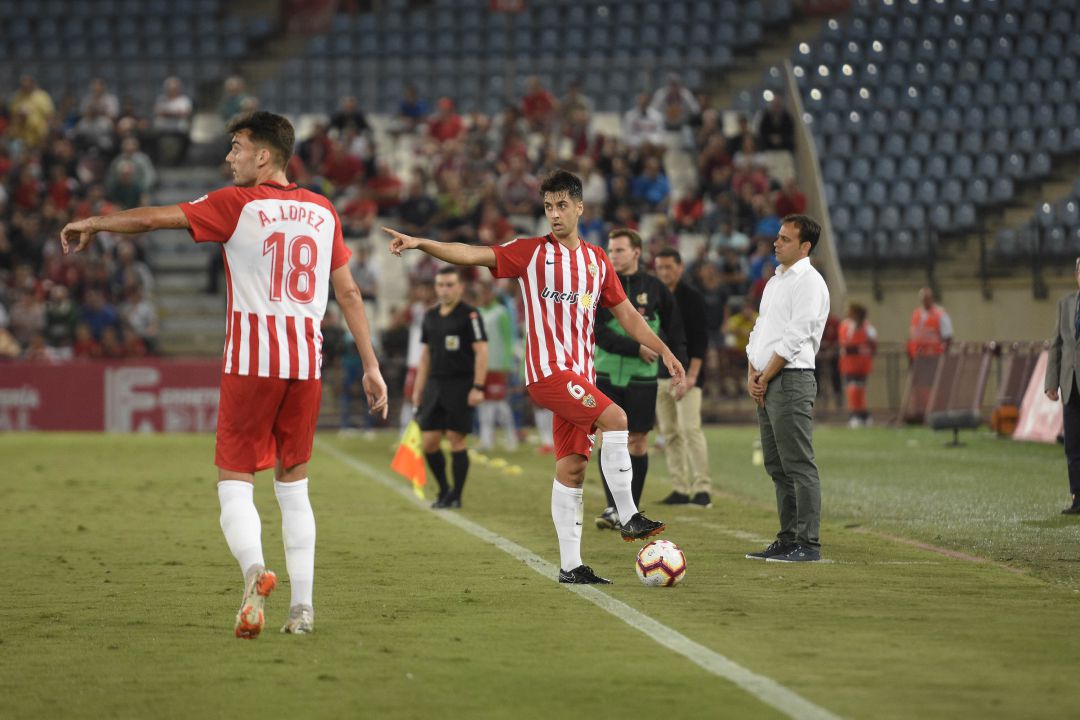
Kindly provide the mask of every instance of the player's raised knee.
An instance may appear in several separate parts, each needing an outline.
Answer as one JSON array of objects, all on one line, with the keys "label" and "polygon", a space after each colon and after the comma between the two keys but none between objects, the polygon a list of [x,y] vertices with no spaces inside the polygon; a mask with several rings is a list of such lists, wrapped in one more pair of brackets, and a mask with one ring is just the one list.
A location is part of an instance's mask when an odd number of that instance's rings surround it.
[{"label": "player's raised knee", "polygon": [[596,425],[602,431],[625,431],[628,427],[627,417],[625,411],[618,405],[614,403],[607,407],[597,420]]}]

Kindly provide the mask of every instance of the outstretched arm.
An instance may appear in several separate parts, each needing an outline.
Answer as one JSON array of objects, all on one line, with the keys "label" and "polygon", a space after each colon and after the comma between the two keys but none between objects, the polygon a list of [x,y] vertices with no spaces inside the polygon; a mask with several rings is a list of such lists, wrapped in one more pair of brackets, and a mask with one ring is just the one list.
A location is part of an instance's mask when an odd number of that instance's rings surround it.
[{"label": "outstretched arm", "polygon": [[393,238],[389,248],[392,254],[400,256],[403,251],[411,249],[418,249],[440,260],[457,265],[480,266],[491,268],[496,267],[496,257],[494,251],[489,247],[470,245],[459,243],[446,243],[424,238],[418,238],[409,236],[387,227],[381,228]]},{"label": "outstretched arm", "polygon": [[[188,219],[178,205],[155,207],[140,207],[106,216],[95,216],[67,224],[61,231],[60,240],[64,254],[82,251],[90,242],[94,234],[102,231],[129,234],[143,233],[159,229],[188,229],[190,225]],[[72,241],[77,243],[73,250],[68,246]]]},{"label": "outstretched arm", "polygon": [[684,369],[681,363],[667,346],[652,330],[628,299],[624,300],[610,309],[612,313],[631,338],[658,353],[667,368],[672,380],[672,385],[677,389],[681,386],[684,380]]}]

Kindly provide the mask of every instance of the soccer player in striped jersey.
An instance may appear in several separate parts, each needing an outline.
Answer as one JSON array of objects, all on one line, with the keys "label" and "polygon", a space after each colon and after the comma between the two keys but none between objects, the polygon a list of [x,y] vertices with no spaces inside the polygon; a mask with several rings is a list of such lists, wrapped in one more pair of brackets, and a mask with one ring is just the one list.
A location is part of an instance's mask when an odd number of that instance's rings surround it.
[{"label": "soccer player in striped jersey", "polygon": [[682,365],[629,302],[607,255],[599,247],[583,242],[576,231],[583,208],[581,180],[571,173],[557,169],[543,181],[540,190],[551,233],[543,237],[519,238],[499,246],[485,247],[415,238],[384,227],[393,238],[389,248],[394,255],[416,248],[438,259],[455,264],[487,267],[496,278],[518,278],[526,308],[526,390],[535,403],[555,413],[556,472],[552,490],[551,510],[560,546],[560,582],[580,584],[610,584],[582,563],[580,549],[583,512],[582,487],[596,432],[602,433],[601,462],[619,514],[623,539],[629,542],[661,533],[666,526],[639,513],[633,499],[626,413],[596,388],[593,355],[597,306],[608,307],[629,336],[656,352],[669,370],[674,387],[681,385],[685,374]]},{"label": "soccer player in striped jersey", "polygon": [[97,232],[142,233],[162,228],[187,229],[195,241],[220,243],[226,269],[228,304],[215,455],[221,511],[220,521],[228,546],[245,576],[244,595],[234,628],[237,638],[256,638],[264,625],[264,602],[276,584],[276,575],[265,567],[261,541],[261,522],[253,500],[254,473],[273,468],[292,597],[289,616],[281,632],[303,634],[313,631],[312,591],[314,568],[315,522],[308,496],[308,467],[321,396],[322,337],[319,331],[332,285],[364,366],[363,386],[372,412],[386,415],[387,390],[372,346],[361,295],[351,275],[339,218],[327,199],[289,183],[284,172],[294,147],[294,129],[285,117],[266,112],[254,112],[230,123],[231,149],[226,159],[232,170],[235,184],[181,205],[137,208],[108,216],[97,216],[66,225],[60,233],[64,252],[83,250]]}]

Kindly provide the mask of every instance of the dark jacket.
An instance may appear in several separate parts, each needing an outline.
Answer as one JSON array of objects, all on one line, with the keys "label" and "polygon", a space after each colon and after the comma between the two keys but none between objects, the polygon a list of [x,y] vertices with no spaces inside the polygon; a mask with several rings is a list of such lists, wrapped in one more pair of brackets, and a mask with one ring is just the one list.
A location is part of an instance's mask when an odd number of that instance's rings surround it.
[{"label": "dark jacket", "polygon": [[[596,350],[594,358],[597,376],[618,387],[624,387],[631,382],[656,382],[659,368],[667,378],[666,369],[659,360],[647,363],[639,357],[640,344],[628,336],[609,309],[603,308],[596,314]],[[618,275],[629,300],[657,335],[662,339],[681,362],[685,363],[685,343],[681,316],[674,297],[658,278],[640,270],[632,275]]]}]

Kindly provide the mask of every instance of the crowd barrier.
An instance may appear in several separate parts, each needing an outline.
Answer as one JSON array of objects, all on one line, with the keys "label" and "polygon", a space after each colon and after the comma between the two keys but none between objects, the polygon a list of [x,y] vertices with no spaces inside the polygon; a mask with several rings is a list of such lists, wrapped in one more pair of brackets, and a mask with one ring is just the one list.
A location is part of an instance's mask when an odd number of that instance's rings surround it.
[{"label": "crowd barrier", "polygon": [[[0,431],[43,430],[129,432],[209,432],[215,430],[221,365],[217,358],[199,359],[150,359],[123,361],[7,362],[0,365]],[[916,358],[910,369],[901,353],[880,354],[876,394],[887,403],[873,410],[880,420],[884,413],[902,423],[926,423],[936,428],[956,429],[981,426],[996,409],[1011,409],[1013,420],[1006,431],[997,430],[1016,439],[1054,442],[1061,433],[1061,405],[1045,397],[1043,387],[1047,353],[1037,344],[1016,344],[1006,347],[980,344],[956,348],[945,356]],[[748,397],[719,397],[710,391],[702,412],[710,422],[755,422],[753,404]],[[320,427],[337,428],[342,424],[341,400],[342,372],[338,366],[324,368],[324,394]],[[846,420],[844,410],[817,408],[823,420]],[[358,399],[349,416],[361,421],[364,407]],[[997,405],[986,406],[983,399],[989,386]],[[392,406],[400,406],[400,393],[393,393]],[[397,426],[393,418],[374,425]],[[898,389],[904,386],[902,401]]]},{"label": "crowd barrier", "polygon": [[216,426],[221,360],[151,360],[132,361],[71,361],[59,363],[9,362],[0,366],[0,431],[25,430],[103,431],[110,432],[190,432],[213,431]]}]

